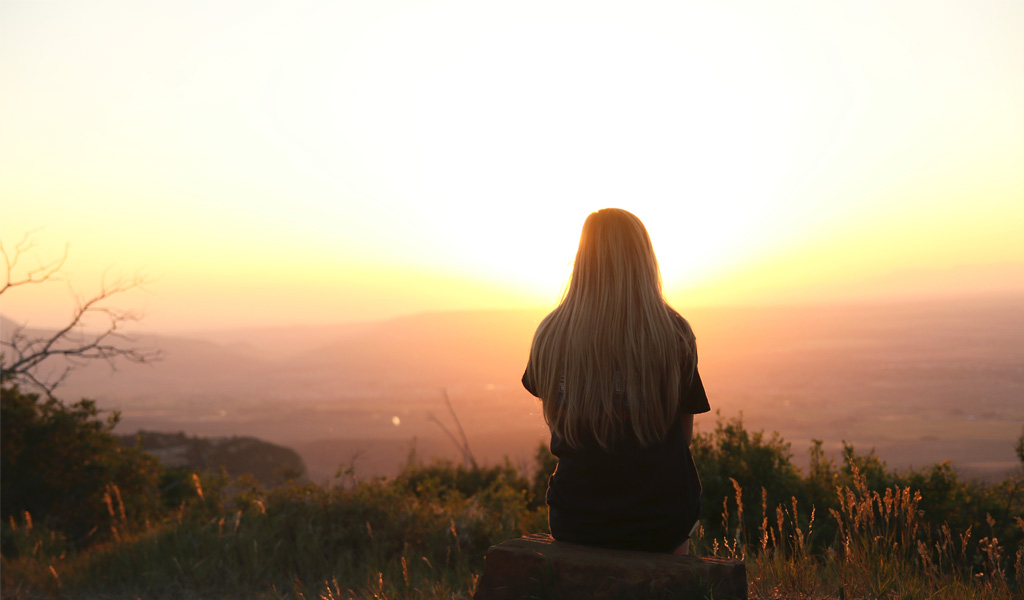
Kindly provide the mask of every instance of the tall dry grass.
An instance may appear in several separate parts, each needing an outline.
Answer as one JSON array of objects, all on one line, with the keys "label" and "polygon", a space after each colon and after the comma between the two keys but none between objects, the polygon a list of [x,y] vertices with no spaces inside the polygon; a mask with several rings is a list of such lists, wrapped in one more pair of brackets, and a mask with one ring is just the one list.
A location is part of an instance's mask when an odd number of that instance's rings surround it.
[{"label": "tall dry grass", "polygon": [[[853,465],[853,484],[835,487],[838,506],[827,511],[836,532],[832,539],[813,541],[820,518],[814,505],[802,510],[794,496],[789,503],[769,507],[764,487],[760,499],[761,526],[754,532],[745,531],[743,488],[733,479],[734,494],[722,501],[721,520],[727,535],[698,540],[697,549],[715,556],[746,560],[752,599],[842,599],[867,598],[958,600],[1020,600],[1024,595],[1024,546],[1008,552],[993,534],[972,542],[972,526],[956,534],[944,523],[933,536],[920,507],[922,496],[908,487],[874,491],[869,489],[861,472]],[[1016,527],[1024,533],[1024,518],[1014,517]],[[989,515],[986,525],[994,532],[995,520]]]},{"label": "tall dry grass", "polygon": [[[426,467],[413,465],[396,480],[349,481],[344,485],[294,485],[265,490],[253,482],[200,473],[183,478],[189,488],[162,520],[149,522],[133,518],[130,500],[115,486],[108,486],[103,497],[109,530],[102,543],[78,550],[58,533],[36,523],[27,513],[4,524],[7,541],[2,567],[2,592],[8,598],[62,597],[129,598],[413,599],[470,598],[483,568],[483,555],[489,545],[523,534],[546,530],[546,510],[539,502],[537,486],[509,467],[470,469],[443,464]],[[753,599],[966,599],[1023,600],[1024,550],[1018,542],[1024,532],[1024,515],[1012,517],[1012,523],[999,523],[995,517],[958,529],[941,520],[943,513],[925,514],[928,496],[908,486],[873,487],[854,460],[849,480],[829,471],[834,487],[811,502],[793,496],[779,501],[763,486],[753,493],[731,477],[728,493],[718,501],[706,496],[707,512],[692,546],[696,553],[746,560]],[[1006,487],[1011,507],[1018,487]],[[951,488],[951,497],[960,499],[962,490]]]},{"label": "tall dry grass", "polygon": [[80,552],[68,552],[59,535],[33,527],[31,514],[8,524],[18,538],[16,556],[3,559],[3,596],[14,598],[49,597],[160,598],[465,598],[471,595],[483,566],[483,555],[490,544],[546,527],[546,512],[529,504],[524,481],[512,483],[498,477],[470,496],[440,484],[438,477],[417,478],[414,490],[398,480],[374,480],[346,486],[296,485],[267,490],[211,475],[194,476],[192,500],[180,505],[165,522],[132,528],[114,488],[106,497],[113,534],[109,541]]}]

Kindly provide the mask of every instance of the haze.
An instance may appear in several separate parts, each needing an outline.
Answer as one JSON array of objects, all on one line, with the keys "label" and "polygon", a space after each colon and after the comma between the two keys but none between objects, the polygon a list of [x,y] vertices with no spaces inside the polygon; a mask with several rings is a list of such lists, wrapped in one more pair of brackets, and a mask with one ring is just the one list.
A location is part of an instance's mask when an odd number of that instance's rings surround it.
[{"label": "haze", "polygon": [[[534,310],[427,313],[378,322],[315,328],[278,328],[209,332],[205,339],[142,337],[137,344],[161,346],[166,360],[150,365],[124,365],[113,373],[102,363],[77,371],[59,393],[65,398],[95,397],[104,409],[122,411],[121,433],[143,429],[213,436],[255,435],[300,451],[316,481],[331,479],[340,465],[352,462],[361,477],[394,474],[414,446],[421,459],[460,457],[431,415],[454,431],[456,426],[442,397],[447,393],[478,460],[493,463],[505,458],[525,466],[547,434],[538,403],[519,383],[532,333],[543,313]],[[686,311],[698,335],[701,371],[713,408],[722,413],[698,416],[697,430],[713,431],[717,420],[742,416],[749,430],[781,433],[791,444],[796,464],[806,464],[811,439],[823,439],[827,452],[836,459],[844,440],[863,453],[873,449],[893,468],[921,467],[948,460],[966,476],[1000,478],[1018,464],[1013,449],[1024,419],[1024,296],[902,303],[821,306],[694,309]]]},{"label": "haze", "polygon": [[[34,229],[40,262],[71,248],[65,276],[83,294],[108,279],[142,270],[152,282],[132,304],[146,308],[148,329],[162,332],[275,324],[348,322],[433,311],[549,306],[558,298],[585,215],[607,205],[633,210],[650,228],[672,298],[686,305],[760,304],[971,289],[989,291],[1024,287],[1024,110],[1024,5],[1018,2],[764,2],[660,3],[405,1],[93,2],[54,1],[0,3],[0,237],[8,246]],[[41,326],[57,325],[66,315],[67,289],[59,286],[5,299],[5,314]]]},{"label": "haze", "polygon": [[61,394],[90,396],[124,413],[124,426],[209,434],[257,435],[299,448],[318,478],[370,443],[365,473],[386,472],[403,459],[414,436],[424,455],[451,451],[428,412],[446,419],[440,389],[446,388],[480,457],[527,457],[545,433],[536,403],[517,385],[534,325],[559,299],[587,213],[610,205],[632,210],[650,229],[670,301],[695,322],[713,406],[791,439],[798,458],[811,438],[825,439],[833,453],[843,438],[905,467],[949,459],[980,474],[1014,465],[1011,446],[1020,429],[1024,249],[1024,4],[1017,2],[658,2],[403,0],[164,2],[49,0],[0,4],[0,239],[8,253],[29,233],[19,270],[46,264],[71,249],[60,278],[3,294],[4,335],[16,324],[45,329],[65,324],[76,294],[88,297],[106,283],[141,272],[149,283],[114,299],[113,305],[146,313],[135,334],[164,348],[168,359],[152,366],[80,371]]}]

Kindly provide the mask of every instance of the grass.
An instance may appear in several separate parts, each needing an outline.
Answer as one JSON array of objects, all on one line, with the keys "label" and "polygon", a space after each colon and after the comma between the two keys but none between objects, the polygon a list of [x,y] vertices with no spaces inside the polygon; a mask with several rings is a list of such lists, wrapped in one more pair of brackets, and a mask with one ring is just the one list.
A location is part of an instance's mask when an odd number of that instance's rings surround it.
[{"label": "grass", "polygon": [[[401,477],[327,486],[293,485],[264,490],[251,483],[208,474],[194,476],[190,496],[158,522],[136,523],[126,513],[119,489],[110,485],[105,500],[109,512],[107,541],[78,549],[58,533],[36,525],[28,513],[4,525],[11,550],[2,563],[2,590],[4,598],[125,598],[412,599],[470,598],[483,568],[483,554],[492,543],[546,529],[546,509],[539,504],[530,482],[509,468],[466,469],[440,464],[429,467],[412,467]],[[907,486],[872,489],[854,461],[848,482],[835,474],[836,484],[822,505],[802,505],[795,496],[777,503],[762,486],[759,499],[744,499],[744,488],[733,478],[730,492],[719,501],[705,497],[706,515],[693,544],[695,553],[745,560],[751,599],[969,599],[1021,600],[1024,587],[1024,519],[998,524],[993,516],[957,532],[925,511],[923,494]]]},{"label": "grass", "polygon": [[[732,504],[735,515],[730,515],[729,497],[723,504],[722,519],[730,536],[701,541],[699,552],[746,561],[751,597],[758,599],[873,599],[878,598],[909,599],[1019,600],[1024,592],[1024,547],[1019,546],[1009,554],[992,535],[971,543],[971,527],[957,536],[944,524],[933,537],[920,509],[921,494],[908,488],[871,491],[854,465],[853,485],[836,487],[837,509],[829,509],[828,517],[838,532],[832,540],[816,543],[814,526],[820,519],[814,506],[803,516],[794,497],[788,506],[780,504],[770,511],[762,488],[761,525],[753,540],[744,529],[742,489],[734,480],[735,494]],[[1024,532],[1024,519],[1014,517],[1018,532]],[[986,523],[991,528],[996,524],[990,516]]]},{"label": "grass", "polygon": [[[492,542],[543,528],[547,513],[528,507],[526,494],[499,481],[471,496],[423,482],[413,494],[394,481],[376,480],[349,487],[298,485],[262,492],[253,487],[228,495],[222,482],[198,480],[195,500],[182,506],[164,523],[118,533],[112,540],[82,552],[58,553],[60,536],[33,528],[30,519],[10,524],[19,540],[17,558],[3,558],[4,597],[16,598],[60,595],[115,598],[246,597],[291,598],[447,598],[469,596],[483,567],[483,553]],[[121,518],[116,508],[111,512],[112,527],[117,527]],[[52,549],[46,548],[45,540],[52,539]]]}]

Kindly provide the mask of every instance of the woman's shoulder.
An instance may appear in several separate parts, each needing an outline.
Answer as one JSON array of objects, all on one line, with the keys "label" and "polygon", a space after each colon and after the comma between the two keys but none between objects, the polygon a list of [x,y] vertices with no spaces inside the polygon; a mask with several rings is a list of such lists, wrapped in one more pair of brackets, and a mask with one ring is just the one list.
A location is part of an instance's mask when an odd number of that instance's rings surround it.
[{"label": "woman's shoulder", "polygon": [[695,334],[688,320],[682,316],[679,312],[666,303],[666,307],[680,334],[691,343],[695,340]]}]

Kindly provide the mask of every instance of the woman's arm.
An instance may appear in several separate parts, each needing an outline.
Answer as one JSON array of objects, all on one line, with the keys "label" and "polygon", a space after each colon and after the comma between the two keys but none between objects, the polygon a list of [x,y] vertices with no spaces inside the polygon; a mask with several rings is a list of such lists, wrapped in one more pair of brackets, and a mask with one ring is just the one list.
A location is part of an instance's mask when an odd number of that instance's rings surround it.
[{"label": "woman's arm", "polygon": [[692,440],[694,418],[694,414],[684,414],[682,417],[683,433],[687,446],[689,446]]}]

